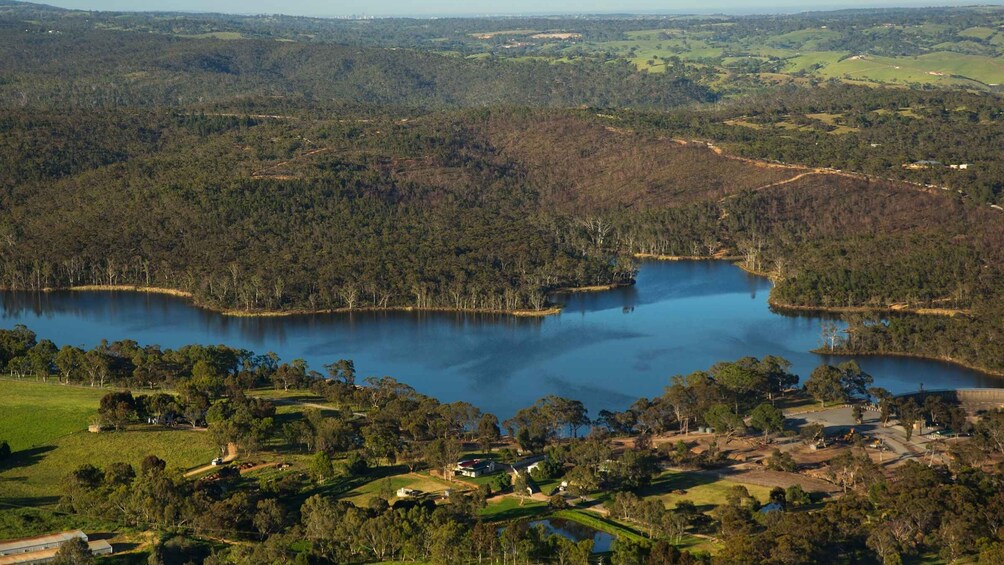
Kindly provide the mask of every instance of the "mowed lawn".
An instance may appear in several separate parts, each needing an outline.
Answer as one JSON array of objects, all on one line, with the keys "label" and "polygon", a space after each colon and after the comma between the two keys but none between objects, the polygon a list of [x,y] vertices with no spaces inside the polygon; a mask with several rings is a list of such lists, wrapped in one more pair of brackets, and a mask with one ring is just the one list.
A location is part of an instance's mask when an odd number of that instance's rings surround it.
[{"label": "mowed lawn", "polygon": [[346,493],[340,498],[361,507],[365,507],[373,497],[395,498],[397,490],[401,488],[407,488],[417,490],[426,493],[442,494],[446,489],[465,490],[466,486],[461,483],[451,483],[431,476],[415,473],[408,473],[376,479]]},{"label": "mowed lawn", "polygon": [[651,485],[640,494],[645,497],[657,497],[670,509],[674,508],[677,503],[684,500],[692,502],[702,511],[709,511],[718,506],[726,503],[729,491],[736,486],[744,486],[750,494],[762,503],[766,502],[769,498],[770,489],[759,485],[743,484],[725,479],[718,479],[708,474],[694,472],[676,471],[667,471],[654,479]]},{"label": "mowed lawn", "polygon": [[67,475],[82,464],[90,464],[102,467],[114,462],[125,462],[138,465],[146,455],[152,454],[164,459],[169,466],[185,469],[207,463],[219,452],[208,433],[182,429],[172,430],[156,426],[136,425],[126,431],[95,434],[86,430],[91,417],[95,416],[100,398],[109,390],[94,390],[39,383],[0,381],[0,437],[9,440],[15,453],[11,461],[0,470],[0,501],[19,501],[26,504],[53,504],[62,493],[62,485]]}]

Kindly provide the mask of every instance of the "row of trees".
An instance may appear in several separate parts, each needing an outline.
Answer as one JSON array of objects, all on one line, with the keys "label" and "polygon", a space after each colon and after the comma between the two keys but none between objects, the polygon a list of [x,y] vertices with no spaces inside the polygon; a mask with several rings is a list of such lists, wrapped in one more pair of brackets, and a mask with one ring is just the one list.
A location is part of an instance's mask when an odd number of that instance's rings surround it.
[{"label": "row of trees", "polygon": [[[187,345],[174,350],[154,345],[141,346],[134,340],[104,341],[90,350],[68,345],[58,346],[48,339],[38,340],[36,334],[20,323],[12,329],[0,329],[0,367],[14,378],[32,378],[44,382],[54,378],[60,383],[97,387],[112,386],[136,389],[168,388],[178,391],[182,400],[195,396],[205,396],[210,400],[264,386],[280,389],[305,388],[325,375],[311,370],[302,359],[284,362],[273,352],[261,355],[250,351],[222,346]],[[341,360],[331,364],[327,376],[340,375],[349,370],[354,377],[351,361]],[[153,409],[150,415],[161,415],[163,409]]]},{"label": "row of trees", "polygon": [[799,378],[790,372],[790,362],[774,355],[761,358],[746,357],[734,362],[719,362],[706,371],[698,371],[686,376],[680,375],[674,376],[662,396],[651,399],[641,398],[627,410],[622,412],[601,411],[597,423],[616,433],[661,434],[675,427],[685,433],[697,426],[710,426],[723,435],[732,435],[744,432],[751,427],[767,435],[781,431],[784,417],[774,405],[778,398],[795,387]]}]

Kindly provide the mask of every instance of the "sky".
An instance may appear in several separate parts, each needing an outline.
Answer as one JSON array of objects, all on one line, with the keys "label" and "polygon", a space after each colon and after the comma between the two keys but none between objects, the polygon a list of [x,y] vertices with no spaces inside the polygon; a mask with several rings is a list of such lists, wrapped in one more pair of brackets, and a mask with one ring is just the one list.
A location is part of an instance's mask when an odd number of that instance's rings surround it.
[{"label": "sky", "polygon": [[977,3],[988,4],[1004,4],[1004,0],[824,0],[820,2],[807,2],[803,0],[705,0],[701,2],[690,0],[508,0],[504,2],[482,0],[214,0],[72,0],[32,0],[36,2],[67,8],[122,11],[150,10],[154,11],[217,12],[243,14],[276,14],[328,17],[361,16],[417,16],[608,13],[639,13],[662,12],[686,13],[711,12],[736,13],[764,13],[875,7],[969,5]]}]

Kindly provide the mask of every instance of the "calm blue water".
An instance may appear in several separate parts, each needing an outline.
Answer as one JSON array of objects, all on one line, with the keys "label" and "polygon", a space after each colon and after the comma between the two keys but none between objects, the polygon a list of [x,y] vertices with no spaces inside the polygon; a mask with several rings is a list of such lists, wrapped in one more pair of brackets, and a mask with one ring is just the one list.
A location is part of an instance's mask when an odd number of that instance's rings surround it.
[{"label": "calm blue water", "polygon": [[[93,346],[103,338],[110,340],[131,339],[172,348],[191,343],[224,344],[260,352],[275,351],[284,359],[304,358],[315,369],[340,358],[354,359],[359,375],[391,376],[443,401],[465,400],[505,418],[549,393],[583,400],[594,417],[601,408],[623,409],[639,397],[660,395],[670,376],[707,368],[716,361],[771,354],[787,357],[803,378],[826,358],[807,352],[820,345],[821,319],[810,316],[783,316],[771,312],[766,304],[771,283],[723,262],[644,262],[636,286],[605,292],[555,297],[566,305],[561,315],[537,319],[433,313],[366,313],[269,318],[229,318],[191,306],[186,300],[167,296],[112,292],[27,294],[4,293],[0,326],[8,328],[20,322],[57,343]],[[942,388],[1004,386],[1004,381],[945,363],[899,358],[865,357],[858,362],[876,378],[876,384],[897,392]]]},{"label": "calm blue water", "polygon": [[531,527],[542,525],[549,534],[556,534],[575,542],[591,539],[593,540],[592,553],[602,553],[611,551],[615,536],[572,521],[559,518],[552,518],[529,523]]}]

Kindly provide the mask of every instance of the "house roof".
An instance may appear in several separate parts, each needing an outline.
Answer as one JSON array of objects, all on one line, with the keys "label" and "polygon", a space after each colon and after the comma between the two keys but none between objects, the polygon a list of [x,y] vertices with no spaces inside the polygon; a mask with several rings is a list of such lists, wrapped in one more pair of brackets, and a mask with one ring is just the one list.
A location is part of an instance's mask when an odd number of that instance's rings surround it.
[{"label": "house roof", "polygon": [[[0,565],[14,565],[40,563],[51,561],[59,551],[59,547],[53,547],[53,548],[35,551],[16,553],[8,555],[0,556]],[[88,547],[92,554],[106,554],[111,553],[112,547],[107,541],[101,540],[87,542]],[[73,538],[68,538],[66,541]]]},{"label": "house roof", "polygon": [[0,555],[21,551],[28,548],[56,543],[63,543],[75,538],[79,538],[86,541],[87,537],[85,533],[79,530],[71,530],[62,532],[33,537],[16,539],[0,542]]},{"label": "house roof", "polygon": [[478,469],[482,468],[489,467],[495,463],[491,460],[487,460],[478,459],[474,460],[461,461],[457,466],[462,469]]}]

